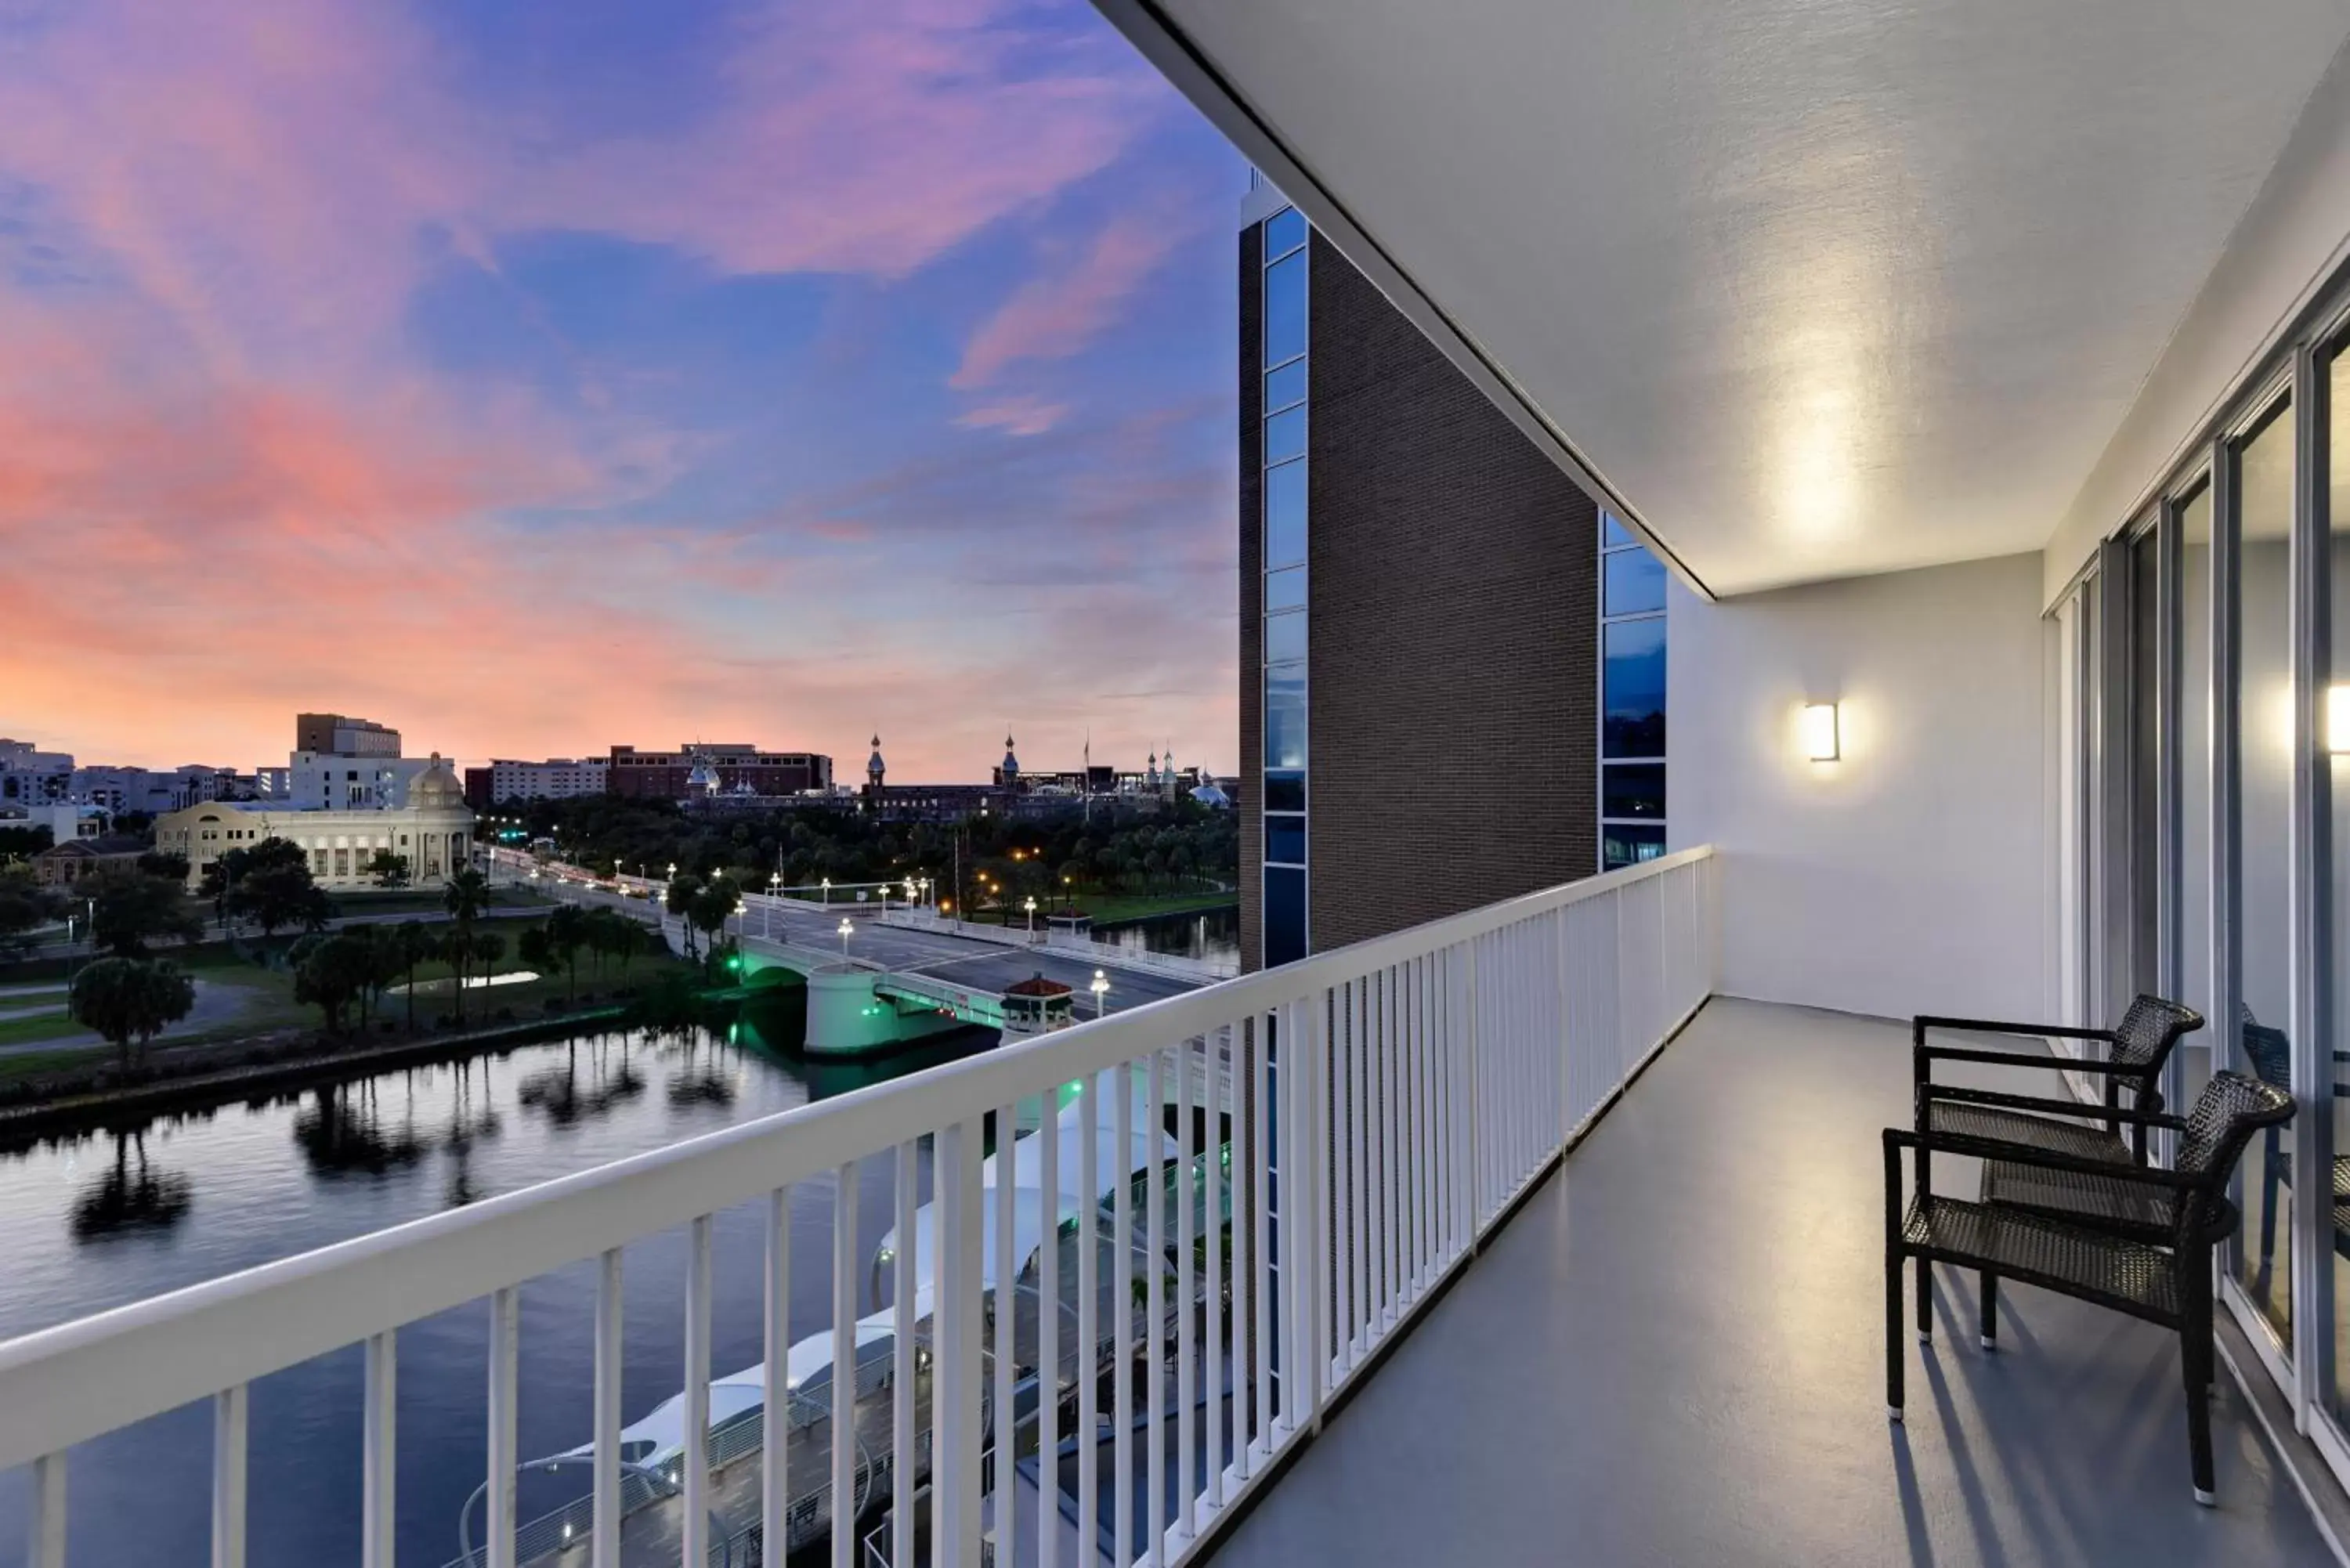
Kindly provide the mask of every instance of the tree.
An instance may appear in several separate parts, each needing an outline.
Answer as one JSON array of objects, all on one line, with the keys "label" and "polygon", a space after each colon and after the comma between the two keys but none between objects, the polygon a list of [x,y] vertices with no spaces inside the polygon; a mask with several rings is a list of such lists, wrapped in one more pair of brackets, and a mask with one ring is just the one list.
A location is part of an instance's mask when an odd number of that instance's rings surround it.
[{"label": "tree", "polygon": [[588,940],[587,911],[576,905],[563,904],[550,912],[543,928],[549,956],[564,969],[567,980],[567,1000],[576,999],[576,972],[578,949]]},{"label": "tree", "polygon": [[414,1030],[415,970],[420,964],[442,956],[443,945],[440,938],[422,921],[410,920],[378,929],[386,932],[405,980],[407,1027],[411,1033]]},{"label": "tree", "polygon": [[192,1012],[195,998],[194,982],[171,961],[108,957],[86,965],[74,980],[68,995],[68,1010],[76,1019],[116,1046],[126,1070],[132,1063],[134,1042],[140,1057],[149,1040]]},{"label": "tree", "polygon": [[62,913],[62,900],[51,890],[39,885],[29,867],[0,867],[0,957],[29,950],[35,943],[34,931]]},{"label": "tree", "polygon": [[139,856],[136,863],[138,870],[144,875],[168,879],[184,887],[191,867],[187,857],[182,852],[150,850]]},{"label": "tree", "polygon": [[525,966],[543,974],[553,968],[555,961],[552,946],[546,927],[534,925],[525,929],[519,935],[517,941],[517,956]]},{"label": "tree", "polygon": [[202,917],[187,907],[182,884],[126,867],[107,867],[78,881],[75,896],[92,900],[92,932],[95,941],[118,958],[143,958],[150,941],[193,941],[203,935]]},{"label": "tree", "polygon": [[295,968],[295,1000],[321,1007],[328,1032],[341,1033],[344,1010],[361,996],[371,981],[372,958],[366,940],[349,932],[306,939],[296,945],[304,950]]},{"label": "tree", "polygon": [[392,888],[406,886],[411,872],[409,857],[387,849],[378,849],[364,869],[364,874],[370,877],[379,888]]},{"label": "tree", "polygon": [[695,929],[692,915],[696,901],[704,891],[704,885],[699,877],[691,873],[678,875],[670,884],[665,896],[665,911],[684,923],[688,958],[696,956]]},{"label": "tree", "polygon": [[307,855],[287,840],[271,837],[248,849],[231,851],[220,864],[219,906],[225,919],[251,919],[261,928],[265,943],[282,929],[321,930],[336,910],[332,899],[314,881]]},{"label": "tree", "polygon": [[703,885],[694,895],[686,914],[689,927],[714,936],[723,929],[726,920],[733,915],[741,901],[739,890],[732,879],[722,875]]},{"label": "tree", "polygon": [[484,876],[470,867],[455,872],[443,890],[443,905],[457,925],[444,948],[455,971],[456,1019],[462,1024],[463,1018],[463,997],[468,960],[478,951],[473,939],[475,922],[494,897]]},{"label": "tree", "polygon": [[612,910],[608,934],[609,950],[619,961],[624,981],[633,958],[651,946],[651,933],[635,920]]}]

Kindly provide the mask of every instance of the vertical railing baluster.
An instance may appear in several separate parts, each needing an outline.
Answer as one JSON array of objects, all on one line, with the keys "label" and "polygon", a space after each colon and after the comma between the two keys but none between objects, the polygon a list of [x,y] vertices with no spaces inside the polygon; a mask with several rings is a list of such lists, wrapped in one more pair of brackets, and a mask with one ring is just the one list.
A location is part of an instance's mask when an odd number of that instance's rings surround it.
[{"label": "vertical railing baluster", "polygon": [[691,1568],[705,1568],[712,1544],[710,1528],[711,1499],[708,1459],[712,1321],[712,1219],[707,1215],[696,1218],[690,1226],[685,1295],[683,1421],[681,1462],[681,1562]]},{"label": "vertical railing baluster", "polygon": [[1194,1199],[1204,1190],[1206,1171],[1201,1165],[1200,1182],[1193,1181],[1195,1041],[1187,1038],[1174,1048],[1179,1135],[1177,1216],[1177,1347],[1175,1392],[1178,1486],[1174,1524],[1179,1542],[1189,1541],[1194,1532],[1198,1465],[1194,1456],[1197,1356],[1195,1334],[1200,1275],[1195,1265],[1194,1250],[1199,1230],[1194,1215]]},{"label": "vertical railing baluster", "polygon": [[1116,1370],[1113,1406],[1113,1526],[1115,1533],[1114,1568],[1119,1568],[1134,1560],[1132,1505],[1133,1472],[1132,1463],[1133,1304],[1132,1297],[1134,1154],[1135,1141],[1132,1064],[1121,1063],[1114,1070],[1116,1164],[1119,1167],[1114,1203],[1112,1306],[1115,1329],[1114,1351]]},{"label": "vertical railing baluster", "polygon": [[1350,1370],[1369,1347],[1369,1325],[1374,1314],[1371,1254],[1371,1171],[1368,1159],[1369,1129],[1372,1118],[1367,1024],[1368,980],[1365,978],[1351,982],[1348,989],[1348,1033],[1351,1096],[1348,1138],[1352,1161],[1353,1258],[1355,1289],[1348,1326],[1346,1365]]},{"label": "vertical railing baluster", "polygon": [[1206,1503],[1219,1507],[1222,1498],[1230,1403],[1225,1395],[1225,1251],[1228,1244],[1225,1219],[1228,1171],[1223,1152],[1226,1146],[1225,1090],[1231,1031],[1228,1027],[1203,1039],[1201,1057],[1205,1090],[1202,1211],[1206,1245],[1204,1395],[1209,1413],[1204,1480]]},{"label": "vertical railing baluster", "polygon": [[1077,1547],[1088,1564],[1097,1556],[1099,1534],[1098,1469],[1100,1429],[1099,1407],[1101,1173],[1099,1168],[1101,1096],[1112,1075],[1098,1072],[1080,1085],[1082,1137],[1078,1150],[1078,1199],[1076,1209],[1078,1224],[1076,1342],[1074,1347],[1077,1386]]},{"label": "vertical railing baluster", "polygon": [[362,1568],[393,1568],[395,1558],[395,1459],[397,1370],[396,1331],[387,1330],[366,1340],[364,1374],[361,1530]]},{"label": "vertical railing baluster", "polygon": [[1014,1487],[1017,1421],[1014,1388],[1016,1362],[1016,1105],[1008,1104],[997,1108],[995,1211],[994,1282],[991,1303],[994,1328],[992,1431],[993,1459],[992,1486],[995,1561],[1008,1566],[1017,1562]]},{"label": "vertical railing baluster", "polygon": [[1381,1078],[1385,1108],[1382,1150],[1385,1168],[1383,1210],[1385,1224],[1384,1258],[1388,1324],[1399,1320],[1406,1296],[1403,1241],[1409,1231],[1401,1210],[1401,1179],[1406,1162],[1402,1139],[1403,1035],[1399,965],[1381,971]]},{"label": "vertical railing baluster", "polygon": [[490,1299],[491,1326],[488,1351],[488,1408],[487,1542],[489,1568],[516,1568],[516,1468],[519,1461],[518,1438],[519,1351],[519,1289],[510,1287],[495,1292]]},{"label": "vertical railing baluster", "polygon": [[249,1386],[241,1384],[214,1396],[213,1449],[211,1552],[212,1568],[243,1568],[246,1559],[249,1434]]},{"label": "vertical railing baluster", "polygon": [[1144,1542],[1151,1563],[1162,1562],[1165,1526],[1164,1481],[1168,1472],[1166,1448],[1167,1388],[1164,1364],[1164,1320],[1166,1313],[1165,1220],[1170,1184],[1164,1129],[1166,1050],[1155,1049],[1149,1054],[1148,1072],[1150,1156],[1146,1226],[1149,1270],[1145,1288],[1144,1350],[1149,1379],[1146,1406],[1149,1427],[1146,1447],[1148,1469],[1144,1481]]},{"label": "vertical railing baluster", "polygon": [[1386,1073],[1386,1025],[1383,974],[1376,969],[1362,978],[1366,1097],[1365,1166],[1367,1177],[1365,1201],[1368,1222],[1368,1307],[1363,1342],[1367,1352],[1383,1338],[1391,1298],[1391,1280],[1387,1266],[1387,1232],[1390,1218],[1386,1199],[1386,1168],[1389,1151],[1385,1136],[1388,1093]]},{"label": "vertical railing baluster", "polygon": [[1284,1235],[1295,1235],[1294,1277],[1285,1271],[1284,1294],[1289,1305],[1284,1366],[1294,1369],[1298,1386],[1289,1399],[1291,1433],[1320,1429],[1337,1326],[1334,1316],[1326,1320],[1322,1303],[1332,1297],[1326,1280],[1341,1241],[1326,1199],[1327,1174],[1338,1168],[1332,1144],[1338,1114],[1324,1075],[1338,1052],[1325,1032],[1340,1015],[1338,998],[1324,992],[1290,1007],[1291,1037],[1296,1044],[1294,1073],[1285,1055],[1282,1078],[1288,1124],[1298,1128],[1298,1159],[1284,1166],[1284,1203],[1290,1203],[1288,1179],[1295,1171],[1295,1231],[1289,1229],[1290,1209],[1284,1208]]},{"label": "vertical railing baluster", "polygon": [[36,1459],[32,1467],[30,1507],[27,1522],[26,1568],[66,1568],[67,1526],[67,1454],[61,1450]]},{"label": "vertical railing baluster", "polygon": [[1060,1378],[1059,1319],[1062,1309],[1060,1262],[1060,1129],[1054,1091],[1048,1089],[1041,1096],[1038,1158],[1040,1197],[1045,1210],[1040,1232],[1038,1306],[1037,1393],[1039,1425],[1038,1568],[1057,1568],[1061,1530],[1059,1460],[1061,1382]]},{"label": "vertical railing baluster", "polygon": [[931,1568],[979,1568],[978,1511],[982,1381],[976,1325],[982,1240],[981,1128],[967,1119],[941,1128],[935,1138],[933,1166],[934,1262],[932,1273]]},{"label": "vertical railing baluster", "polygon": [[791,1497],[788,1459],[792,1395],[789,1380],[791,1188],[784,1187],[770,1193],[764,1229],[761,1500],[761,1568],[786,1568]]},{"label": "vertical railing baluster", "polygon": [[[832,1333],[830,1475],[831,1499],[830,1562],[833,1568],[853,1568],[856,1553],[854,1523],[859,1514],[856,1476],[858,1453],[856,1401],[858,1381],[858,1356],[857,1342],[857,1208],[859,1166],[847,1161],[836,1170],[832,1234],[831,1327]],[[701,1559],[690,1559],[693,1568],[701,1568]]]},{"label": "vertical railing baluster", "polygon": [[591,1532],[593,1568],[620,1568],[620,1548],[619,1535],[621,1512],[619,1455],[622,1385],[622,1251],[617,1247],[601,1253],[595,1302]]},{"label": "vertical railing baluster", "polygon": [[1247,1382],[1250,1393],[1246,1409],[1238,1416],[1240,1470],[1243,1478],[1253,1471],[1257,1452],[1271,1452],[1273,1408],[1273,1250],[1271,1241],[1272,1119],[1269,1093],[1273,1015],[1262,1012],[1253,1015],[1253,1048],[1250,1054],[1250,1167],[1245,1175],[1251,1185],[1250,1223],[1252,1231],[1247,1283],[1251,1329],[1247,1334]]},{"label": "vertical railing baluster", "polygon": [[[889,1560],[894,1568],[915,1568],[915,1469],[919,1463],[917,1396],[918,1366],[914,1339],[919,1323],[917,1295],[919,1146],[915,1139],[897,1144],[893,1176],[894,1245],[891,1274],[893,1348],[891,1441],[892,1476]],[[935,1312],[939,1235],[933,1234],[933,1307]]]},{"label": "vertical railing baluster", "polygon": [[1430,1174],[1427,1137],[1429,1094],[1426,1046],[1421,1013],[1423,959],[1416,955],[1404,965],[1405,1016],[1408,1045],[1410,1176],[1407,1190],[1410,1235],[1408,1272],[1415,1301],[1425,1289],[1427,1281],[1427,1245],[1426,1204]]}]

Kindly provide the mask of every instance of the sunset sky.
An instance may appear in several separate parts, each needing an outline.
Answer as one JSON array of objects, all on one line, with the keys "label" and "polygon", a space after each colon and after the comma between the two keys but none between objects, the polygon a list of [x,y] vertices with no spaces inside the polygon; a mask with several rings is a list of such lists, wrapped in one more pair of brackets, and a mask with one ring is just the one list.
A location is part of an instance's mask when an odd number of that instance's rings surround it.
[{"label": "sunset sky", "polygon": [[1232,236],[1244,165],[1082,0],[801,0],[801,4],[307,0],[298,5],[0,0],[0,732],[96,763],[282,764],[297,708],[356,712],[403,728],[411,752],[533,757],[702,738],[829,751],[850,775],[878,727],[896,780],[982,778],[1011,725],[1031,766],[1074,763],[1089,724],[1096,760],[1128,763],[1171,741],[1180,761],[1235,768]]}]

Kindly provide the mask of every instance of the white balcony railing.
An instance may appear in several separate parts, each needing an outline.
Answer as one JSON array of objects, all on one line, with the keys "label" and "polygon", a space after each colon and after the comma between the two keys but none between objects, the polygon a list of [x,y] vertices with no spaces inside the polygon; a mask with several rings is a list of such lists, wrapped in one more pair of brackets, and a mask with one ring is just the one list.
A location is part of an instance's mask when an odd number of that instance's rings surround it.
[{"label": "white balcony railing", "polygon": [[[199,1399],[213,1400],[215,1568],[244,1562],[249,1385],[257,1378],[358,1342],[365,1345],[362,1477],[363,1563],[391,1568],[397,1334],[402,1326],[471,1302],[485,1303],[489,1358],[488,1563],[515,1564],[519,1286],[575,1261],[597,1258],[592,1511],[597,1564],[618,1563],[622,1249],[677,1227],[691,1232],[682,1288],[685,1428],[676,1458],[685,1562],[727,1550],[712,1525],[707,1385],[712,1332],[712,1217],[747,1203],[766,1211],[765,1409],[795,1408],[809,1400],[786,1394],[789,1189],[811,1179],[837,1183],[831,1261],[834,1345],[852,1341],[868,1261],[854,1255],[856,1162],[894,1151],[901,1241],[915,1233],[918,1140],[932,1139],[936,1222],[923,1245],[900,1245],[891,1266],[894,1335],[882,1451],[869,1456],[870,1489],[859,1486],[858,1444],[832,1442],[826,1474],[787,1474],[791,1445],[767,1444],[760,1464],[764,1562],[794,1541],[793,1500],[824,1490],[832,1499],[883,1492],[913,1519],[913,1490],[926,1473],[941,1563],[1070,1563],[1059,1531],[1014,1540],[1023,1512],[987,1495],[1017,1468],[992,1464],[990,1430],[1001,1426],[1017,1452],[1060,1453],[1064,1438],[1108,1425],[1111,1439],[1077,1444],[1076,1542],[1115,1541],[1117,1561],[1182,1562],[1711,991],[1718,947],[1714,863],[1706,847],[1389,935],[0,1345],[0,1468],[34,1467],[32,1568],[63,1568],[67,1450],[77,1444]],[[1068,1085],[1105,1085],[1115,1095],[1118,1136],[1074,1140],[1074,1181],[1058,1169],[1062,1139],[1038,1138],[1033,1173],[988,1185],[982,1167],[990,1116],[1008,1129]],[[1076,1247],[1071,1293],[1061,1245],[1015,1253],[1015,1204],[1054,1198],[1053,1223],[1032,1237],[1106,1236]],[[836,1433],[858,1430],[860,1376],[832,1380]],[[992,1280],[1062,1310],[993,1311]],[[1181,1131],[1168,1138],[1129,1125],[1137,1107]],[[856,1532],[832,1528],[832,1562],[847,1563]],[[1033,1369],[1052,1366],[1055,1397],[1040,1399]]]}]

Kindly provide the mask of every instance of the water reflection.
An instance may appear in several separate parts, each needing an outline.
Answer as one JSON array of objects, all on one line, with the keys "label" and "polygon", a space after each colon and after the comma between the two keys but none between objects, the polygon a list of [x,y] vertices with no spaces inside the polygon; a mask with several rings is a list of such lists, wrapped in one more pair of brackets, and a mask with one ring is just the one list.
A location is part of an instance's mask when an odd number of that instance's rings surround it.
[{"label": "water reflection", "polygon": [[292,1135],[310,1170],[329,1179],[356,1175],[377,1177],[417,1163],[429,1150],[414,1130],[412,1096],[405,1101],[401,1118],[396,1126],[383,1114],[379,1099],[381,1079],[324,1087],[295,1119]]},{"label": "water reflection", "polygon": [[[69,1222],[75,1241],[87,1243],[136,1231],[170,1231],[187,1212],[192,1203],[192,1183],[183,1172],[155,1168],[150,1163],[144,1131],[113,1133],[115,1162],[96,1184],[83,1189],[76,1199]],[[130,1158],[135,1149],[135,1167]]]},{"label": "water reflection", "polygon": [[1166,954],[1208,961],[1222,960],[1237,964],[1239,958],[1239,911],[1234,906],[1192,913],[1162,916],[1100,929],[1094,933],[1097,940],[1123,950]]}]

